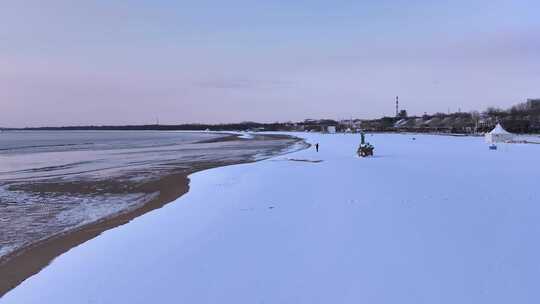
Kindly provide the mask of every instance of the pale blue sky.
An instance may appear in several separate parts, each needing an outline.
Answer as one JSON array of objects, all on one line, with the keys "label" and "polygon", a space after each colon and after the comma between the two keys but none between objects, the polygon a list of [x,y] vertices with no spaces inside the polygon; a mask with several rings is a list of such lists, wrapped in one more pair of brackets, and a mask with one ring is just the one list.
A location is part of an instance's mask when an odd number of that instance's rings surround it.
[{"label": "pale blue sky", "polygon": [[151,123],[158,117],[162,123],[300,120],[306,118],[368,118],[392,114],[394,96],[399,94],[403,105],[411,114],[462,109],[466,111],[493,106],[507,107],[530,97],[540,96],[540,3],[536,1],[375,1],[80,1],[43,1],[8,0],[0,2],[0,126]]}]

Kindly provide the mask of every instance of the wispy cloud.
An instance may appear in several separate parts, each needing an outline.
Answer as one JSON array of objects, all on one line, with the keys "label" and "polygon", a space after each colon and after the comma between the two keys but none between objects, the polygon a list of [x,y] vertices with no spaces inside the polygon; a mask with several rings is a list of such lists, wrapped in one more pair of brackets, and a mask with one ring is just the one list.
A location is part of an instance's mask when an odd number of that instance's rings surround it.
[{"label": "wispy cloud", "polygon": [[196,83],[196,86],[209,89],[236,89],[240,90],[244,89],[248,90],[259,89],[265,90],[266,89],[270,89],[289,88],[293,86],[293,82],[289,81],[277,80],[265,80],[243,79],[210,79],[212,80],[201,81]]}]

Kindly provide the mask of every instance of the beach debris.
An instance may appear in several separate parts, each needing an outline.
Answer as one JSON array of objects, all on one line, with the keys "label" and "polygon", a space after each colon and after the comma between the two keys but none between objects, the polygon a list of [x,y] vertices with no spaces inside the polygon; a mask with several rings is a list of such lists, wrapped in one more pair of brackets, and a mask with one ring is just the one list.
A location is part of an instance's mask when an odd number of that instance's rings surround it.
[{"label": "beach debris", "polygon": [[287,160],[291,161],[300,162],[319,163],[323,161],[324,160],[314,160],[304,159],[288,158]]}]

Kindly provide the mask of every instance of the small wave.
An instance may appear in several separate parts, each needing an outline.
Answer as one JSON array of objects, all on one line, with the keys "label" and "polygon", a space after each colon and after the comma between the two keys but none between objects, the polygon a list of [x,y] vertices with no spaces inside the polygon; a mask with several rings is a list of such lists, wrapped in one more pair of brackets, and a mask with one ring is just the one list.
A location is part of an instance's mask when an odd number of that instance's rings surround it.
[{"label": "small wave", "polygon": [[62,144],[57,144],[41,145],[37,145],[21,146],[4,148],[0,148],[0,151],[15,151],[27,149],[47,148],[60,147],[81,146],[93,145],[95,143],[91,142],[86,142],[88,143],[82,143]]}]

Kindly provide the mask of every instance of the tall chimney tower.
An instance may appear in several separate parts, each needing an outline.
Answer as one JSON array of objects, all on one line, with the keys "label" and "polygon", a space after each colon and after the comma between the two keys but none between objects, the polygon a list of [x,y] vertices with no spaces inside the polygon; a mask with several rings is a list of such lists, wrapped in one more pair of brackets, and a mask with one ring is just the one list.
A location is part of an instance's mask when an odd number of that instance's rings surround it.
[{"label": "tall chimney tower", "polygon": [[396,96],[396,117],[400,116],[399,115],[399,96]]}]

